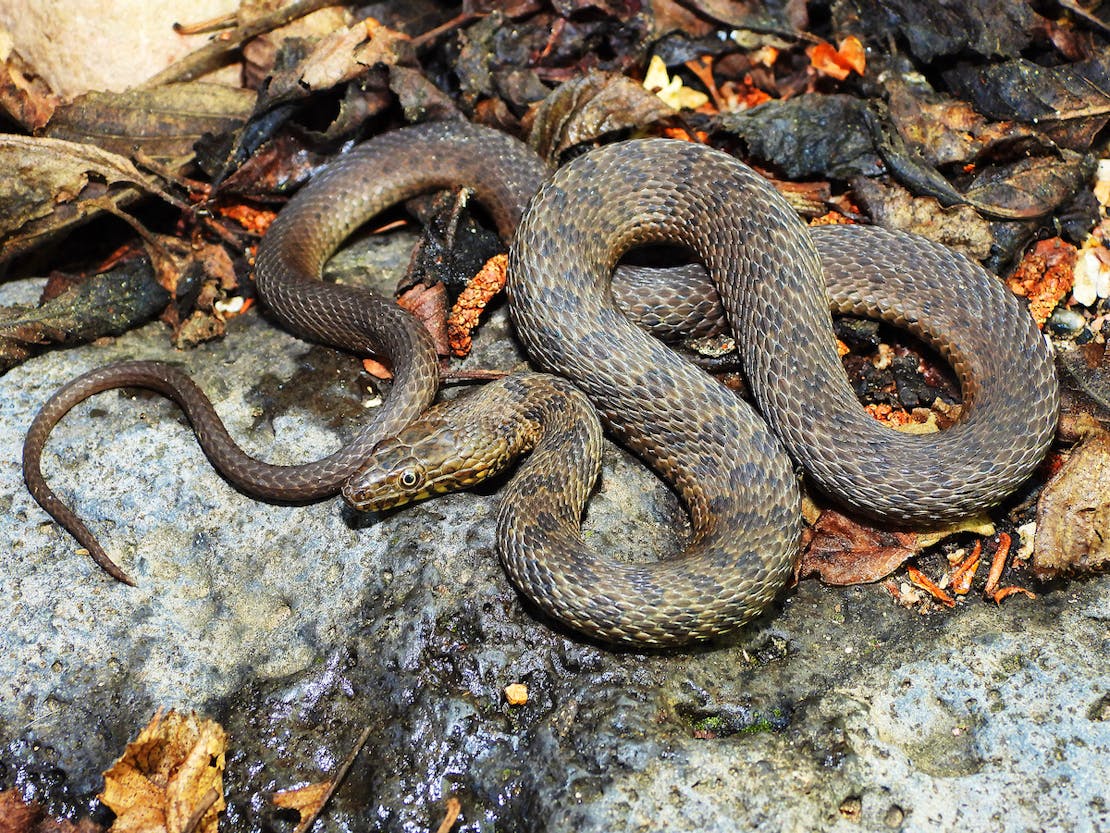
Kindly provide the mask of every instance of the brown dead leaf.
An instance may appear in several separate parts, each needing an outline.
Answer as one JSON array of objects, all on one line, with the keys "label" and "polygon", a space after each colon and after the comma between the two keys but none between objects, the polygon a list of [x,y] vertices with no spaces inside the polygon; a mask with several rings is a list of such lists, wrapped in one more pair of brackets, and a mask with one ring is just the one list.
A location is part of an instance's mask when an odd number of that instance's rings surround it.
[{"label": "brown dead leaf", "polygon": [[1045,216],[1074,197],[1094,172],[1094,159],[1062,147],[1057,154],[1024,158],[1008,165],[993,166],[982,171],[964,192],[966,201],[987,215],[1008,219],[1029,219]]},{"label": "brown dead leaf", "polygon": [[50,120],[59,100],[46,83],[13,47],[11,34],[0,28],[0,110],[29,132],[40,129]]},{"label": "brown dead leaf", "polygon": [[133,89],[122,92],[89,92],[58,108],[44,134],[52,138],[90,143],[113,153],[128,156],[138,147],[152,159],[176,165],[185,164],[193,157],[193,144],[206,133],[218,134],[230,131],[242,124],[251,113],[257,95],[252,91],[199,81],[166,85],[151,89]]},{"label": "brown dead leaf", "polygon": [[0,792],[0,833],[30,833],[34,825],[41,816],[41,810],[36,803],[26,803],[17,790],[11,789]]},{"label": "brown dead leaf", "polygon": [[371,17],[350,26],[338,29],[321,39],[304,59],[291,68],[274,74],[256,109],[260,113],[271,109],[278,103],[299,100],[317,91],[328,89],[361,76],[378,65],[391,66],[398,63],[413,64],[414,52],[411,41],[407,36],[382,25]]},{"label": "brown dead leaf", "polygon": [[83,817],[75,822],[68,819],[48,816],[37,802],[24,800],[17,790],[0,791],[0,833],[102,833],[104,828],[87,817]]},{"label": "brown dead leaf", "polygon": [[436,349],[437,355],[445,356],[450,354],[450,347],[447,332],[447,291],[441,282],[431,286],[420,283],[403,292],[397,300],[398,305],[410,312],[422,323],[432,336]]},{"label": "brown dead leaf", "polygon": [[1061,416],[1058,435],[1069,441],[1077,440],[1088,433],[1090,427],[1099,424],[1105,429],[1110,430],[1110,351],[1105,343],[1091,342],[1070,351],[1058,351],[1056,361],[1061,384]]},{"label": "brown dead leaf", "polygon": [[1072,453],[1056,475],[1043,490],[1037,507],[1037,525],[1032,563],[1035,572],[1042,578],[1050,578],[1066,572],[1085,573],[1105,568],[1110,561],[1110,433],[1096,428]]},{"label": "brown dead leaf", "polygon": [[934,167],[972,162],[997,148],[999,152],[1022,141],[1026,147],[1044,145],[1047,151],[1050,147],[1029,127],[1011,122],[989,122],[965,101],[937,93],[922,81],[909,81],[900,73],[891,73],[883,82],[889,97],[889,113],[897,130],[928,164]]},{"label": "brown dead leaf", "polygon": [[921,547],[916,533],[899,531],[891,532],[869,527],[834,510],[825,510],[812,529],[812,537],[806,546],[797,570],[798,579],[816,575],[826,584],[845,585],[874,582],[890,574],[909,558],[917,553]]},{"label": "brown dead leaf", "polygon": [[201,833],[216,833],[219,814],[224,808],[222,777],[225,764],[226,732],[218,723],[171,710],[167,713],[159,712],[105,774],[105,786],[98,798],[117,815],[112,830],[116,833],[184,833],[193,829]]},{"label": "brown dead leaf", "polygon": [[595,70],[562,84],[542,101],[535,112],[528,143],[549,163],[555,164],[564,151],[583,142],[591,141],[614,131],[642,127],[674,115],[675,111],[660,99],[626,76]]},{"label": "brown dead leaf", "polygon": [[317,815],[321,809],[324,802],[329,796],[333,786],[333,782],[329,780],[306,785],[298,788],[285,789],[273,793],[272,800],[276,806],[297,811],[301,820]]}]

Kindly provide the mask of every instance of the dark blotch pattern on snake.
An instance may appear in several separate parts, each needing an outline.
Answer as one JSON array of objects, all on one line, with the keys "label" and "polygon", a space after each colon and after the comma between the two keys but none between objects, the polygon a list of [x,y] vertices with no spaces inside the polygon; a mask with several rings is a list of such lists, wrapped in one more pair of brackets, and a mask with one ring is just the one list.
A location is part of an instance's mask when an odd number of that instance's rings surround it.
[{"label": "dark blotch pattern on snake", "polygon": [[[790,574],[799,534],[798,490],[786,447],[821,489],[861,512],[900,523],[941,523],[998,502],[1028,475],[1043,454],[1054,432],[1058,393],[1049,348],[1018,301],[981,268],[920,237],[861,227],[830,227],[808,231],[772,187],[736,159],[696,144],[645,139],[596,149],[561,169],[533,198],[514,239],[510,260],[510,309],[519,334],[536,364],[571,381],[595,405],[613,436],[645,458],[675,489],[691,513],[692,538],[682,555],[654,564],[626,564],[584,547],[577,525],[596,470],[597,430],[582,426],[578,406],[553,405],[566,383],[534,374],[481,391],[472,402],[499,396],[534,423],[556,426],[531,433],[522,446],[538,445],[504,498],[497,527],[502,558],[517,588],[548,612],[587,634],[611,641],[668,644],[713,636],[741,624],[766,607]],[[609,277],[622,254],[634,246],[658,242],[678,243],[693,252],[712,277],[740,345],[747,377],[765,422],[725,388],[631,324],[611,299]],[[842,372],[831,330],[830,309],[885,317],[934,343],[954,367],[968,403],[961,423],[940,434],[923,437],[896,433],[874,422],[859,405]],[[444,462],[444,443],[422,459],[420,421],[383,444],[343,490],[355,505],[383,505],[473,482],[485,473],[486,459]],[[315,272],[357,222],[353,210],[341,224],[327,210],[368,185],[357,150],[328,169],[282,212],[296,216],[307,261],[294,270]],[[511,156],[519,182],[521,152],[505,150],[506,137],[478,127],[413,128],[391,148],[412,147],[441,130],[457,144],[422,168],[450,177],[462,152],[474,172],[477,158]],[[311,336],[344,343],[358,333],[337,331],[330,309],[303,295],[306,284],[282,279],[283,294],[262,294],[281,319]],[[290,226],[285,224],[268,243],[275,259],[289,257]],[[490,406],[461,404],[435,410],[434,420],[460,409],[464,425]],[[373,323],[352,313],[344,327],[353,332]],[[453,468],[452,477],[429,483],[429,472]],[[492,212],[504,234],[512,224],[495,208]],[[495,444],[506,444],[507,428],[495,428]],[[569,460],[583,476],[578,481],[564,472]],[[364,332],[358,345],[382,347]]]}]

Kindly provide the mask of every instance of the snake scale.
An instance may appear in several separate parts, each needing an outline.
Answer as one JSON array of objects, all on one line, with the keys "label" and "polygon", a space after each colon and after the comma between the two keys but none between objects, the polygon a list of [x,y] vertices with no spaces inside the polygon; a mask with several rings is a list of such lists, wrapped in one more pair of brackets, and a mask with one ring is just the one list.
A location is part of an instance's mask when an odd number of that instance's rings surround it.
[{"label": "snake scale", "polygon": [[[230,440],[204,395],[178,371],[156,363],[132,362],[92,371],[56,393],[34,420],[25,445],[25,478],[35,498],[91,551],[103,567],[117,570],[81,522],[54,497],[38,472],[42,446],[51,427],[72,405],[97,391],[127,385],[153,387],[182,404],[212,462],[232,483],[263,498],[306,499],[341,491],[356,506],[379,508],[473,482],[506,463],[515,446],[535,449],[507,488],[497,520],[502,561],[517,587],[547,612],[588,635],[612,642],[674,644],[727,632],[765,608],[790,575],[800,530],[799,495],[790,457],[802,465],[816,487],[856,510],[897,523],[945,522],[998,502],[1014,489],[1041,459],[1054,433],[1059,396],[1049,347],[1019,302],[982,268],[940,246],[912,235],[854,225],[807,229],[769,183],[732,157],[701,145],[660,139],[622,142],[592,150],[548,176],[540,162],[521,143],[491,129],[451,122],[404,128],[367,142],[327,167],[285,207],[261,244],[256,267],[259,293],[276,317],[294,332],[358,352],[371,351],[391,358],[398,382],[382,410],[352,443],[318,463],[278,468],[250,458]],[[436,393],[435,356],[418,327],[386,301],[318,280],[324,263],[348,234],[387,205],[419,192],[461,184],[471,186],[510,246],[509,312],[532,360],[560,378],[526,373],[439,407],[413,423]],[[609,278],[625,251],[651,242],[679,244],[705,266],[740,345],[746,378],[762,415],[629,321],[615,300]],[[943,432],[922,438],[879,426],[859,405],[842,371],[831,329],[830,309],[885,318],[934,344],[955,370],[967,402],[960,423]],[[682,554],[653,564],[630,564],[587,549],[577,526],[596,473],[600,433],[587,400],[617,439],[642,457],[673,486],[691,514],[692,537]],[[494,399],[502,401],[528,428],[489,427],[493,450],[470,451]],[[643,306],[635,295],[624,306]]]}]

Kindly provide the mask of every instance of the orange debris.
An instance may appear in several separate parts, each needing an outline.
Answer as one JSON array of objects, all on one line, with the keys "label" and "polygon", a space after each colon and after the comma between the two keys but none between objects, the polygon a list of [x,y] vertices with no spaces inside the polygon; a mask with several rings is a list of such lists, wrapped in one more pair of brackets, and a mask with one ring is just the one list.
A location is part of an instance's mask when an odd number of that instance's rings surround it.
[{"label": "orange debris", "polygon": [[505,284],[507,269],[507,255],[499,254],[490,259],[470,282],[457,299],[448,318],[448,341],[452,354],[458,357],[466,356],[470,351],[472,344],[471,332],[477,325],[480,316],[489,301],[498,294]]}]

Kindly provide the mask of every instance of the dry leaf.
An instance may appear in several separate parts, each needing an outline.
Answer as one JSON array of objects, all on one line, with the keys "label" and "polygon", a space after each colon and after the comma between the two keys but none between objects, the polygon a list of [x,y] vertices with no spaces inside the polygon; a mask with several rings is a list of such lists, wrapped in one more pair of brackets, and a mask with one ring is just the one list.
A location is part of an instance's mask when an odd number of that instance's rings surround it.
[{"label": "dry leaf", "polygon": [[894,183],[884,185],[878,181],[858,176],[852,183],[854,192],[875,223],[886,228],[916,233],[956,250],[973,260],[981,260],[989,255],[994,242],[989,223],[970,206],[958,205],[945,208],[933,197],[915,197],[909,191]]},{"label": "dry leaf", "polygon": [[16,789],[0,791],[0,833],[103,833],[104,828],[87,817],[82,817],[76,821],[47,815],[36,801],[25,801]]},{"label": "dry leaf", "polygon": [[151,89],[134,89],[123,92],[90,92],[58,108],[44,134],[52,138],[91,143],[107,151],[128,156],[138,147],[152,159],[178,165],[192,159],[194,143],[206,133],[219,134],[235,129],[242,124],[251,113],[256,97],[253,91],[200,82],[189,82],[166,85]]},{"label": "dry leaf", "polygon": [[822,42],[806,48],[806,52],[814,69],[821,73],[842,81],[846,79],[853,71],[862,76],[866,67],[866,56],[861,42],[853,35],[841,42],[839,49],[835,49],[828,42]]},{"label": "dry leaf", "polygon": [[297,788],[291,788],[278,791],[273,794],[272,801],[276,806],[297,811],[302,820],[319,812],[323,803],[327,798],[332,787],[332,781],[328,780],[307,785]]},{"label": "dry leaf", "polygon": [[10,33],[0,27],[0,109],[28,131],[38,130],[48,122],[58,104],[58,98],[46,83],[14,48]]},{"label": "dry leaf", "polygon": [[[195,714],[185,715],[172,710],[164,714],[160,711],[105,774],[105,786],[98,798],[118,816],[112,827],[113,833],[182,833],[190,829],[202,833],[216,833],[219,813],[224,809],[222,778],[225,763],[226,731],[214,721],[199,719]],[[199,824],[194,822],[196,814],[200,814]]]},{"label": "dry leaf", "polygon": [[409,312],[422,323],[431,335],[438,355],[445,356],[450,354],[450,349],[447,331],[448,299],[445,287],[440,283],[430,286],[420,283],[411,287],[400,295],[397,300],[398,305]]},{"label": "dry leaf", "polygon": [[816,573],[824,583],[835,585],[849,585],[876,581],[890,574],[920,549],[917,535],[912,532],[890,532],[869,527],[834,510],[825,510],[814,526],[812,538],[806,547],[797,570],[798,577],[803,578]]},{"label": "dry leaf", "polygon": [[654,94],[675,110],[688,109],[695,110],[707,104],[709,99],[705,93],[685,87],[679,75],[669,76],[665,64],[659,55],[654,55],[651,59],[643,83],[643,87]]},{"label": "dry leaf", "polygon": [[584,75],[563,83],[542,101],[536,111],[528,142],[540,156],[551,163],[556,162],[564,151],[581,143],[591,141],[611,132],[642,127],[674,115],[674,110],[627,76],[599,71],[591,71]]},{"label": "dry leaf", "polygon": [[1105,568],[1110,561],[1110,432],[1095,430],[1070,456],[1067,461],[1042,492],[1037,508],[1037,525],[1032,564],[1039,577],[1052,577],[1065,572],[1083,573]]}]

